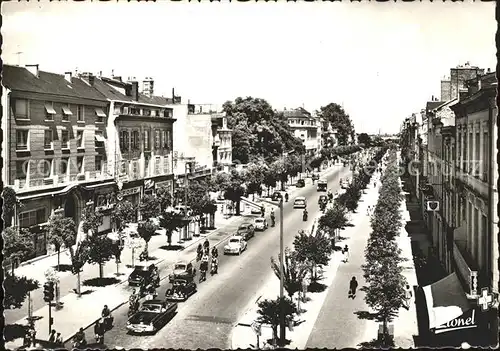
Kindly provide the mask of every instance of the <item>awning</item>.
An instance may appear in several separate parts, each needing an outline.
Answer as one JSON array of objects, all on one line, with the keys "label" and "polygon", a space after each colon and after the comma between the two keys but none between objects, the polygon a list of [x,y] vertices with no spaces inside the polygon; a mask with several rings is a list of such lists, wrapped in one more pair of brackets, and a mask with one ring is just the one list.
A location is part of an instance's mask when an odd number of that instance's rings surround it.
[{"label": "awning", "polygon": [[24,196],[20,195],[18,197],[19,200],[25,200],[46,196],[53,196],[61,194],[63,194],[69,191],[74,187],[78,186],[80,184],[70,184],[65,187],[64,188],[59,190],[46,192],[42,192],[37,194]]},{"label": "awning", "polygon": [[107,182],[95,184],[86,186],[81,186],[86,190],[93,189],[98,187],[102,187],[110,185],[114,185],[116,183],[113,181],[109,181],[111,182]]},{"label": "awning", "polygon": [[105,142],[106,140],[102,135],[96,134],[95,135],[95,140],[97,140],[99,142]]},{"label": "awning", "polygon": [[45,108],[47,113],[50,114],[56,114],[56,112],[53,107],[54,106],[52,106],[49,104],[45,104]]},{"label": "awning", "polygon": [[64,114],[67,115],[73,115],[72,111],[67,107],[63,106],[62,109]]},{"label": "awning", "polygon": [[432,329],[437,328],[461,316],[471,308],[461,284],[455,272],[446,277],[430,285],[423,287],[424,294],[426,300],[429,318],[429,328]]},{"label": "awning", "polygon": [[97,116],[100,117],[106,117],[106,115],[102,109],[100,108],[96,108],[95,111]]}]

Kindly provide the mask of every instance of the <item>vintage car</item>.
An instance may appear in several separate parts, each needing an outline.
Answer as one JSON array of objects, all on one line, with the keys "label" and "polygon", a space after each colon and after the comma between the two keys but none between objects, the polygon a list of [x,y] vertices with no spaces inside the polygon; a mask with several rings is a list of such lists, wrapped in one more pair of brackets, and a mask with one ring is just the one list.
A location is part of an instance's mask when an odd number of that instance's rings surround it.
[{"label": "vintage car", "polygon": [[177,303],[155,299],[153,300],[149,300],[144,302],[138,312],[132,315],[127,322],[126,327],[129,332],[138,334],[153,333],[157,332],[162,327],[174,316],[177,310]]},{"label": "vintage car", "polygon": [[327,191],[327,188],[328,184],[326,179],[320,179],[317,184],[317,191]]},{"label": "vintage car", "polygon": [[323,194],[321,195],[320,195],[318,200],[318,204],[324,203],[328,203],[328,196]]},{"label": "vintage car", "polygon": [[230,254],[236,254],[240,255],[247,247],[247,243],[244,239],[243,237],[236,235],[230,238],[228,242],[224,247],[224,253],[225,255]]},{"label": "vintage car", "polygon": [[305,187],[305,180],[303,179],[298,179],[295,185],[296,185],[296,187],[300,188]]},{"label": "vintage car", "polygon": [[317,173],[313,173],[311,176],[312,180],[314,181],[319,180],[319,174]]},{"label": "vintage car", "polygon": [[263,231],[267,229],[268,228],[268,224],[266,218],[262,217],[261,217],[254,219],[254,226],[255,230]]},{"label": "vintage car", "polygon": [[184,279],[175,279],[172,283],[172,287],[166,291],[165,297],[167,301],[186,301],[189,296],[193,295],[197,291],[197,287],[196,283],[192,280]]},{"label": "vintage car", "polygon": [[196,270],[191,262],[180,261],[176,263],[175,263],[173,267],[173,271],[169,276],[169,281],[172,282],[176,279],[178,278],[183,279],[191,279],[195,276]]},{"label": "vintage car", "polygon": [[131,273],[128,278],[128,282],[130,286],[139,286],[142,284],[144,280],[148,280],[150,278],[151,272],[150,268],[147,266],[140,265],[136,265]]},{"label": "vintage car", "polygon": [[294,208],[306,208],[307,206],[307,202],[306,198],[302,196],[299,196],[294,199],[293,209]]},{"label": "vintage car", "polygon": [[271,196],[272,201],[281,201],[283,197],[283,194],[279,191],[275,191],[272,196],[272,198]]},{"label": "vintage car", "polygon": [[247,223],[243,223],[239,226],[235,235],[238,235],[243,237],[245,241],[247,241],[254,236],[255,230],[255,228],[253,224],[249,222],[245,222]]}]

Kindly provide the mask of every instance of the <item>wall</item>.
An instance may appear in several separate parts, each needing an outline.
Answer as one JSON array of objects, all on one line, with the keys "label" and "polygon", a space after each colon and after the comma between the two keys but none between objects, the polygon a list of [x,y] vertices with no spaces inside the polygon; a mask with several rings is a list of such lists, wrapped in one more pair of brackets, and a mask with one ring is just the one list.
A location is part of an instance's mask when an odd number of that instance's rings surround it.
[{"label": "wall", "polygon": [[441,83],[441,88],[440,101],[447,101],[451,100],[451,81],[449,80],[442,80]]},{"label": "wall", "polygon": [[211,169],[212,165],[212,161],[213,157],[212,152],[212,123],[210,114],[199,114],[195,115],[188,115],[186,121],[186,129],[185,131],[187,140],[187,144],[183,145],[182,149],[189,155],[196,157],[197,166],[206,166]]},{"label": "wall", "polygon": [[450,68],[451,94],[451,99],[458,97],[458,93],[460,89],[465,89],[465,84],[464,86],[465,81],[471,79],[476,78],[478,74],[484,74],[484,69],[475,68],[469,67],[471,68]]}]

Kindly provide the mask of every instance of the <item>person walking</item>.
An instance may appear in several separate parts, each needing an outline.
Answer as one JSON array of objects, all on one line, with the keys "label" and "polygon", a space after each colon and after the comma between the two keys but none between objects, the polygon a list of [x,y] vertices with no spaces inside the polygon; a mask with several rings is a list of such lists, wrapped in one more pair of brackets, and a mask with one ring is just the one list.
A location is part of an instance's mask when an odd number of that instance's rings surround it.
[{"label": "person walking", "polygon": [[346,263],[348,262],[349,256],[349,250],[348,245],[345,245],[343,249],[342,248],[343,258],[343,262]]},{"label": "person walking", "polygon": [[352,298],[353,300],[356,296],[356,292],[358,285],[358,283],[355,277],[353,276],[350,282],[349,287],[348,298]]},{"label": "person walking", "polygon": [[405,304],[403,307],[408,310],[410,309],[410,303],[412,296],[412,292],[410,286],[407,284],[406,283],[405,290]]},{"label": "person walking", "polygon": [[55,342],[60,345],[63,345],[64,344],[62,336],[60,332],[58,332],[57,335]]},{"label": "person walking", "polygon": [[50,334],[49,339],[48,341],[52,343],[55,343],[56,337],[56,330],[52,329],[51,333]]}]

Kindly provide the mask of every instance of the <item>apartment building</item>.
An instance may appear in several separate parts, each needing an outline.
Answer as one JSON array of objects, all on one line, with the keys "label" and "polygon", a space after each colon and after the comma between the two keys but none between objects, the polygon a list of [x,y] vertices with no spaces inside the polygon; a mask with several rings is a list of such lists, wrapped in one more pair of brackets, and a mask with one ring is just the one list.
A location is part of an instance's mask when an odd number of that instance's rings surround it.
[{"label": "apartment building", "polygon": [[310,112],[301,107],[294,109],[284,110],[283,113],[288,122],[288,124],[296,137],[302,140],[307,152],[311,155],[316,155],[319,151],[320,141],[317,139],[321,138],[321,125],[318,118],[312,116]]},{"label": "apartment building", "polygon": [[145,194],[153,195],[159,187],[166,187],[172,194],[174,189],[173,156],[173,126],[175,121],[172,107],[167,107],[174,103],[175,97],[171,99],[152,95],[152,84],[149,84],[149,91],[147,95],[139,92],[139,82],[131,76],[125,83],[120,76],[106,77],[97,77],[89,73],[82,75],[94,89],[106,97],[110,104],[106,127],[106,139],[107,167],[111,172],[118,188],[118,200],[125,199],[137,206]]},{"label": "apartment building", "polygon": [[107,156],[102,144],[106,137],[107,114],[109,110],[109,103],[103,95],[91,87],[85,79],[74,77],[69,73],[63,75],[42,71],[37,64],[24,67],[4,65],[2,87],[3,125],[3,184],[14,189],[18,200],[12,225],[30,229],[34,235],[36,256],[45,254],[47,249],[45,233],[43,229],[50,216],[56,209],[64,212],[65,216],[72,217],[78,226],[81,222],[81,212],[96,191],[113,180],[113,175],[106,165]]}]

